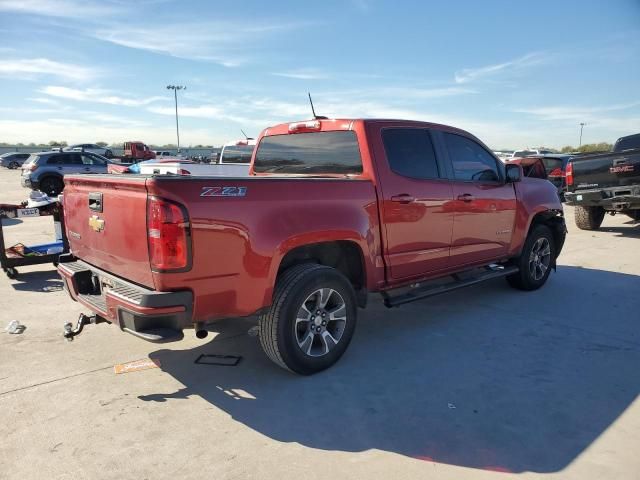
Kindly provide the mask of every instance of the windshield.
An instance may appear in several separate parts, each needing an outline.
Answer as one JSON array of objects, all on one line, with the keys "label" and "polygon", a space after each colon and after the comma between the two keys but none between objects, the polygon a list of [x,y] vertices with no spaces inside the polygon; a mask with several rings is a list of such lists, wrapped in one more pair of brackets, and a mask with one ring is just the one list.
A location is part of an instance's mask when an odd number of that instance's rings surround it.
[{"label": "windshield", "polygon": [[263,138],[257,150],[254,166],[254,172],[301,173],[342,174],[357,174],[362,173],[362,163],[356,135],[353,131],[334,131],[268,136]]}]

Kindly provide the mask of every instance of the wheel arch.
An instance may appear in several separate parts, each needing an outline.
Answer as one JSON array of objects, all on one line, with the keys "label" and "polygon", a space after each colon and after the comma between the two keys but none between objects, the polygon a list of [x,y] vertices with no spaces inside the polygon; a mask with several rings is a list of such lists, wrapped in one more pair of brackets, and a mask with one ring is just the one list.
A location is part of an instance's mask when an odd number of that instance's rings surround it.
[{"label": "wheel arch", "polygon": [[[562,210],[543,210],[533,215],[529,224],[527,231],[527,235],[538,225],[544,225],[550,228],[554,239],[555,249],[555,257],[558,257],[563,247],[567,231],[564,217]],[[555,265],[555,258],[554,260],[554,267]]]},{"label": "wheel arch", "polygon": [[332,240],[300,245],[289,249],[282,257],[278,265],[276,277],[276,283],[284,272],[294,266],[305,263],[313,263],[334,268],[343,274],[348,279],[355,289],[359,306],[364,308],[366,304],[367,292],[367,273],[365,259],[361,246],[353,240]]}]

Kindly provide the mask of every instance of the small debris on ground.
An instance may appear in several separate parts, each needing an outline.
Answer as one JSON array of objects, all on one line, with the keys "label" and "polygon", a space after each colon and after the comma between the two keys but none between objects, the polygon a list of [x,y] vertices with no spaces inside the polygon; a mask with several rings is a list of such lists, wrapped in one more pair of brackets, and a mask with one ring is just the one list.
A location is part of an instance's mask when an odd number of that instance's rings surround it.
[{"label": "small debris on ground", "polygon": [[22,334],[26,328],[26,326],[25,325],[21,325],[18,320],[12,320],[5,329],[5,333],[6,332],[10,334]]},{"label": "small debris on ground", "polygon": [[118,364],[114,366],[114,370],[115,374],[121,374],[128,373],[155,368],[159,368],[161,365],[160,361],[156,359],[148,359],[148,358],[130,362],[123,364]]},{"label": "small debris on ground", "polygon": [[451,409],[456,409],[456,408],[455,404],[451,403],[448,403],[448,408]]}]

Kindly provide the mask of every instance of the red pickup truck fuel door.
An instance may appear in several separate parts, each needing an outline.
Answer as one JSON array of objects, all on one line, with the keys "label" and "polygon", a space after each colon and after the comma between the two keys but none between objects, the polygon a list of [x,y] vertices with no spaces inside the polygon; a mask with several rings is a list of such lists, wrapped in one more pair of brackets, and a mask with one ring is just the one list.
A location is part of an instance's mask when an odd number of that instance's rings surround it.
[{"label": "red pickup truck fuel door", "polygon": [[455,202],[455,212],[451,250],[451,266],[476,263],[485,260],[498,259],[506,253],[512,237],[516,210],[516,198],[513,184],[504,182],[502,170],[497,159],[478,143],[468,137],[451,133],[443,133],[442,137],[453,169],[453,194]]},{"label": "red pickup truck fuel door", "polygon": [[432,137],[427,128],[396,126],[390,123],[372,125],[369,133],[374,153],[380,185],[379,198],[383,229],[384,256],[391,282],[415,277],[422,277],[429,273],[447,268],[449,263],[449,250],[454,219],[452,187],[436,158]]}]

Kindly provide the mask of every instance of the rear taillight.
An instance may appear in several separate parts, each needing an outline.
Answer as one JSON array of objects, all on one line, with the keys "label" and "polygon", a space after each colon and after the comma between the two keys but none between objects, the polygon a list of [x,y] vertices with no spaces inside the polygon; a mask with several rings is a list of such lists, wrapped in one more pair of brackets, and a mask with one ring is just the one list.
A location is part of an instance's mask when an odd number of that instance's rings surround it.
[{"label": "rear taillight", "polygon": [[190,227],[187,214],[181,205],[151,196],[148,201],[147,212],[149,256],[152,269],[156,271],[163,271],[186,270],[190,265]]},{"label": "rear taillight", "polygon": [[38,167],[37,164],[33,163],[25,165],[23,165],[22,169],[26,171],[31,171],[31,172],[35,171]]},{"label": "rear taillight", "polygon": [[567,165],[565,174],[566,180],[566,184],[569,185],[573,185],[573,165],[570,161]]}]

